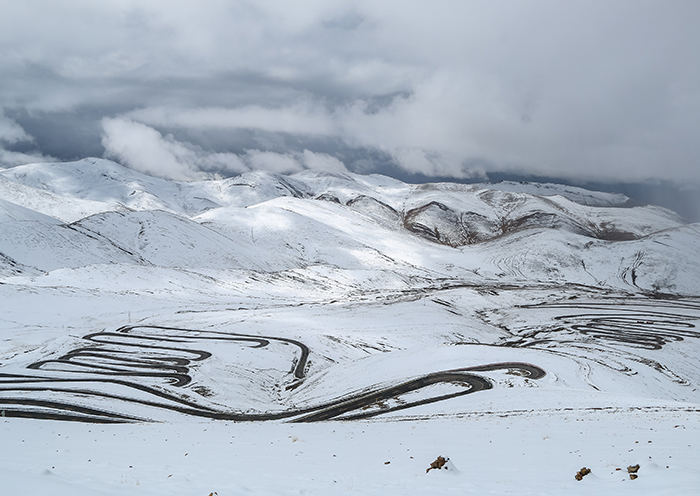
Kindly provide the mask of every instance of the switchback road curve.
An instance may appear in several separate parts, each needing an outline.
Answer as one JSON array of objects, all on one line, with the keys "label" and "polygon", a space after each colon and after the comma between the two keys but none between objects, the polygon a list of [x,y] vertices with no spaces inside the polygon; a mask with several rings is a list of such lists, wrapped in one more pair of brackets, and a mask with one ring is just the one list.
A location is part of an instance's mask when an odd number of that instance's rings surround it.
[{"label": "switchback road curve", "polygon": [[526,309],[554,309],[569,310],[564,314],[553,317],[558,326],[548,329],[536,330],[524,339],[513,344],[517,346],[530,346],[547,342],[557,342],[559,331],[568,330],[599,340],[650,350],[659,350],[668,343],[682,341],[686,338],[700,338],[700,333],[693,322],[700,321],[700,300],[651,300],[647,298],[625,298],[624,301],[615,300],[609,301],[581,302],[574,301],[554,302],[520,306]]},{"label": "switchback road curve", "polygon": [[[192,382],[190,365],[211,358],[211,352],[190,347],[198,342],[238,342],[256,349],[267,347],[273,342],[292,346],[296,351],[289,371],[290,381],[286,389],[297,387],[305,379],[310,349],[300,341],[281,337],[155,326],[126,326],[111,332],[90,333],[84,337],[91,345],[74,349],[54,359],[43,360],[29,365],[25,374],[0,373],[0,412],[1,416],[103,423],[117,423],[149,421],[151,417],[119,411],[126,405],[168,411],[195,417],[233,421],[287,420],[293,422],[311,422],[337,419],[350,420],[366,418],[490,389],[493,382],[477,373],[505,370],[517,372],[532,379],[540,379],[546,372],[535,365],[517,362],[497,363],[430,373],[388,386],[369,386],[365,390],[310,407],[269,413],[246,413],[193,400],[180,389]],[[382,402],[438,383],[450,383],[460,387],[457,392],[424,398],[390,407],[376,407]],[[45,399],[45,392],[62,399]],[[105,401],[109,401],[109,408],[97,407]]]}]

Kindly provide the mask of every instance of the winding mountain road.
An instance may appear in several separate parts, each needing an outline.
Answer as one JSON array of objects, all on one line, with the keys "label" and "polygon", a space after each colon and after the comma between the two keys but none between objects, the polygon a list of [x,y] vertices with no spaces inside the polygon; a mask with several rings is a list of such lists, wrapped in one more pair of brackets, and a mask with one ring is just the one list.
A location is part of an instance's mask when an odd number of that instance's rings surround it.
[{"label": "winding mountain road", "polygon": [[[619,343],[636,348],[659,350],[668,343],[682,341],[686,338],[700,338],[700,333],[693,322],[700,321],[700,302],[692,300],[653,300],[637,298],[627,298],[625,302],[613,301],[579,302],[574,301],[546,303],[533,305],[525,305],[520,308],[535,309],[552,308],[566,310],[580,311],[582,313],[566,313],[553,318],[562,327],[544,331],[549,334],[568,329],[580,334],[612,343]],[[517,343],[518,346],[532,346],[535,341]],[[536,343],[557,340],[548,338],[538,338]]]},{"label": "winding mountain road", "polygon": [[[368,386],[365,390],[313,406],[276,412],[247,413],[192,400],[177,389],[192,383],[190,367],[194,362],[201,362],[213,356],[209,351],[187,347],[192,343],[212,341],[229,341],[249,344],[254,349],[264,348],[275,342],[293,346],[298,350],[289,372],[291,382],[286,389],[296,387],[305,379],[310,351],[305,344],[289,338],[158,326],[125,326],[113,332],[90,333],[82,338],[95,344],[72,350],[55,359],[43,360],[29,365],[27,374],[0,373],[0,393],[17,395],[12,397],[0,396],[0,412],[1,416],[73,421],[115,423],[149,421],[148,417],[120,412],[119,406],[129,405],[160,409],[196,417],[234,421],[288,420],[294,422],[311,422],[338,419],[348,420],[361,419],[493,388],[491,380],[475,373],[505,370],[516,370],[532,379],[539,379],[545,375],[545,371],[534,365],[516,362],[497,363],[430,373],[388,386]],[[385,401],[439,383],[451,383],[462,387],[457,392],[424,398],[390,407],[380,406]],[[44,393],[57,395],[63,399],[45,399],[40,396]],[[93,403],[103,403],[109,401],[110,409],[99,408]],[[125,392],[118,395],[114,389]]]}]

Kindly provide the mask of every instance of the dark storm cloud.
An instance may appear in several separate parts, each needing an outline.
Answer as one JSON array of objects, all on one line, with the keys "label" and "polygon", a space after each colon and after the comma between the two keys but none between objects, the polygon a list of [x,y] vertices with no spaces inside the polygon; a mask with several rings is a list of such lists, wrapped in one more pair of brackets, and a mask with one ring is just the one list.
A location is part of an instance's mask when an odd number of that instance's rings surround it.
[{"label": "dark storm cloud", "polygon": [[253,167],[287,172],[309,167],[389,172],[407,177],[478,177],[493,171],[554,176],[580,180],[637,181],[650,178],[700,182],[699,154],[696,135],[700,126],[700,66],[697,62],[699,2],[678,0],[670,3],[643,0],[607,2],[522,1],[352,2],[328,0],[293,2],[212,0],[206,3],[122,0],[45,2],[0,0],[0,165],[51,158],[72,159],[87,155],[106,155],[138,169],[170,177],[195,178],[206,172],[236,173]]}]

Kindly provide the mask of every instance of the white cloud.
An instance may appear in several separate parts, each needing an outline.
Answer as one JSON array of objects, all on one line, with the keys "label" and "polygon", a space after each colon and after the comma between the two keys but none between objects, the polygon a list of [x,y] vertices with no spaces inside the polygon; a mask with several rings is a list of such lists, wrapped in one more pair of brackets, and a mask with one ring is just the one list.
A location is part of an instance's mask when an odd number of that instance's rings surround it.
[{"label": "white cloud", "polygon": [[0,108],[0,142],[2,142],[10,144],[20,142],[33,141],[33,138],[18,124],[13,120],[5,116]]},{"label": "white cloud", "polygon": [[102,142],[108,156],[134,169],[148,174],[183,181],[203,179],[207,172],[237,174],[251,170],[264,170],[272,173],[287,174],[309,169],[337,172],[348,171],[341,161],[327,154],[313,152],[306,150],[299,154],[287,154],[251,149],[240,155],[233,153],[210,152],[190,143],[179,141],[169,135],[165,136],[155,129],[144,124],[123,118],[106,118],[102,120],[103,131]]},{"label": "white cloud", "polygon": [[52,162],[57,160],[54,157],[48,156],[38,153],[27,153],[10,151],[0,147],[0,167],[11,167],[31,163]]},{"label": "white cloud", "polygon": [[328,172],[343,173],[348,171],[343,162],[332,156],[324,153],[316,153],[305,149],[303,152],[301,157],[306,168],[309,169]]},{"label": "white cloud", "polygon": [[274,173],[287,174],[302,171],[303,167],[296,158],[289,154],[284,154],[266,151],[254,150],[248,150],[245,155],[246,162],[250,165],[251,169],[258,170],[263,170]]},{"label": "white cloud", "polygon": [[102,142],[107,155],[116,159],[136,170],[149,174],[179,180],[192,180],[200,176],[193,163],[194,154],[181,144],[165,138],[156,130],[143,124],[123,119],[103,119],[102,124],[104,132]]},{"label": "white cloud", "polygon": [[164,136],[156,130],[143,124],[126,119],[116,118],[107,118],[102,120],[103,132],[102,142],[107,155],[136,170],[153,175],[178,180],[194,180],[204,178],[203,171],[209,171],[238,173],[249,170],[235,153],[210,153],[188,144],[177,141],[170,136]]},{"label": "white cloud", "polygon": [[224,152],[206,152],[200,149],[196,153],[195,164],[200,170],[215,173],[239,174],[248,171],[249,167],[240,156],[234,153]]},{"label": "white cloud", "polygon": [[54,158],[38,152],[20,152],[8,150],[2,144],[9,145],[19,143],[30,143],[34,142],[34,138],[25,131],[17,122],[5,116],[0,108],[0,167],[10,167],[29,163],[44,162],[55,160]]}]

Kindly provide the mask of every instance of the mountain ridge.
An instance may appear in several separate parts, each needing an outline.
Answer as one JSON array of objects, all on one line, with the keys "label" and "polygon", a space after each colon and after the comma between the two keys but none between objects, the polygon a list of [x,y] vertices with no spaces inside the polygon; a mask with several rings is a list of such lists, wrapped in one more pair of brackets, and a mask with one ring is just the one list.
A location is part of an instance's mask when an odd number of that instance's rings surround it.
[{"label": "mountain ridge", "polygon": [[[635,291],[690,293],[699,270],[690,266],[678,274],[664,258],[671,252],[674,259],[690,259],[688,246],[698,234],[693,224],[686,226],[676,214],[659,207],[622,207],[625,197],[564,187],[527,184],[467,185],[444,183],[412,185],[384,176],[306,171],[288,176],[257,171],[231,178],[183,183],[147,176],[105,159],[87,159],[77,162],[20,166],[0,171],[0,185],[7,211],[12,204],[33,222],[3,218],[4,239],[0,243],[5,275],[38,274],[53,270],[114,262],[203,272],[236,270],[271,273],[318,265],[350,270],[401,270],[409,274],[454,272],[455,276],[502,282],[536,280],[603,284]],[[629,278],[634,264],[648,266],[647,277]],[[545,196],[520,190],[553,193]],[[520,245],[525,238],[531,246]]]}]

